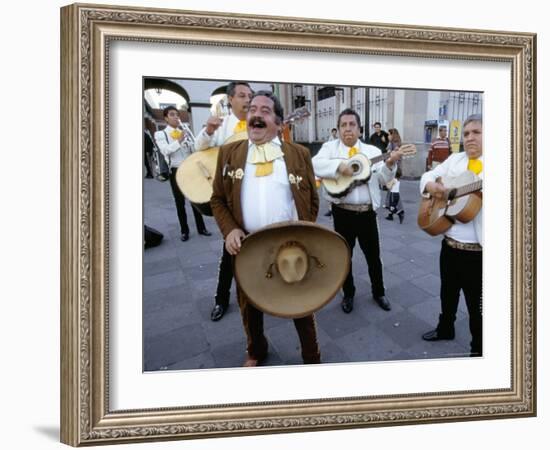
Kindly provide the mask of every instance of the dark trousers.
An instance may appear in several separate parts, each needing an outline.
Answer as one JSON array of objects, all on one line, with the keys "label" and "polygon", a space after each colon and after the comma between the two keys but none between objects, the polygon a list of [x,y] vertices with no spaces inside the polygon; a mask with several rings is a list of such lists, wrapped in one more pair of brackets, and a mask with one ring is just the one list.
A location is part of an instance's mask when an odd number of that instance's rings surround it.
[{"label": "dark trousers", "polygon": [[[375,211],[356,212],[343,209],[333,204],[332,209],[335,231],[343,236],[347,242],[352,256],[356,239],[367,261],[369,277],[371,281],[372,294],[374,297],[385,296],[385,291],[383,280],[383,269],[380,254],[379,235],[378,231],[377,216]],[[355,295],[355,289],[352,271],[352,266],[350,262],[350,269],[343,286],[344,297],[352,297]]]},{"label": "dark trousers", "polygon": [[[185,198],[179,189],[176,182],[176,168],[171,168],[170,173],[169,179],[171,188],[175,202],[179,222],[180,226],[180,230],[181,234],[189,234],[189,227],[187,223],[187,217],[185,207]],[[194,208],[192,208],[193,213],[195,220],[197,231],[205,231],[205,226],[204,221],[201,214]]]},{"label": "dark trousers", "polygon": [[390,192],[389,195],[389,212],[391,216],[393,213],[402,214],[404,213],[402,206],[400,204],[400,193],[398,192]]},{"label": "dark trousers", "polygon": [[[242,290],[237,285],[238,299],[243,324],[247,338],[247,352],[250,357],[261,361],[266,358],[268,351],[268,343],[263,332],[263,313],[251,304]],[[306,364],[316,364],[320,363],[320,352],[317,337],[314,315],[312,314],[302,318],[294,319],[294,324],[298,334],[301,345],[303,362]]]},{"label": "dark trousers", "polygon": [[223,242],[222,249],[222,253],[219,264],[217,289],[215,299],[216,304],[220,305],[227,309],[230,299],[230,291],[233,278],[233,260],[231,255],[227,251],[225,247],[225,242]]},{"label": "dark trousers", "polygon": [[441,333],[454,335],[454,324],[459,301],[460,291],[463,290],[469,315],[469,326],[472,337],[471,346],[471,353],[482,355],[482,252],[468,251],[451,248],[443,239],[440,256],[441,298],[441,312],[438,329]]},{"label": "dark trousers", "polygon": [[150,153],[146,151],[144,153],[144,163],[146,170],[146,175],[149,176],[153,176],[153,172],[152,172],[150,160],[152,156],[152,150]]}]

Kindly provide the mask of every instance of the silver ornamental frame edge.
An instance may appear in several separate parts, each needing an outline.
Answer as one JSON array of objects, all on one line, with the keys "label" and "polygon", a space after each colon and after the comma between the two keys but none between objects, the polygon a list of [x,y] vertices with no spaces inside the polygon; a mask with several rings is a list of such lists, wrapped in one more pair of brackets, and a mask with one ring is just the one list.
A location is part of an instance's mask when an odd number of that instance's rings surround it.
[{"label": "silver ornamental frame edge", "polygon": [[[536,96],[536,34],[381,24],[219,13],[75,4],[61,8],[61,434],[61,441],[74,446],[140,441],[307,431],[359,427],[534,416],[536,412],[536,168],[535,160]],[[512,149],[512,231],[512,323],[511,388],[490,390],[278,402],[113,412],[109,410],[108,383],[108,253],[108,185],[107,155],[108,115],[107,108],[109,43],[114,40],[234,46],[239,47],[302,50],[509,62],[512,68]]]}]

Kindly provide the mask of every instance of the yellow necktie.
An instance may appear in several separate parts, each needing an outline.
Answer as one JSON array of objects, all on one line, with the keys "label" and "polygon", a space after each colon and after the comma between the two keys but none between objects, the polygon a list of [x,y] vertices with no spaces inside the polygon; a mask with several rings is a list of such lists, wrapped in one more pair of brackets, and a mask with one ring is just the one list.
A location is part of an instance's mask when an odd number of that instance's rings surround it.
[{"label": "yellow necktie", "polygon": [[247,120],[240,120],[235,126],[233,132],[236,133],[242,132],[247,130],[246,121]]},{"label": "yellow necktie", "polygon": [[482,162],[478,159],[469,159],[468,166],[468,170],[469,170],[475,174],[478,175],[482,172],[483,168],[483,166]]},{"label": "yellow necktie", "polygon": [[280,147],[269,142],[267,143],[257,145],[253,144],[251,153],[248,162],[256,165],[256,169],[255,176],[260,177],[270,175],[273,171],[273,161],[278,158],[284,156],[280,148]]},{"label": "yellow necktie", "polygon": [[351,147],[348,152],[348,158],[350,158],[352,157],[360,151],[355,147]]}]

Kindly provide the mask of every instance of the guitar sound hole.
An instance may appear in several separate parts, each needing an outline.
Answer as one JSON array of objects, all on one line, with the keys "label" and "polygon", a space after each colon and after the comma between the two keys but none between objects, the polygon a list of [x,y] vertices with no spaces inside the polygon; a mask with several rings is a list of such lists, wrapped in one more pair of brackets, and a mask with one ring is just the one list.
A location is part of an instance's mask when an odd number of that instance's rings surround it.
[{"label": "guitar sound hole", "polygon": [[352,169],[355,175],[357,173],[360,171],[361,167],[358,163],[352,163],[351,166]]}]

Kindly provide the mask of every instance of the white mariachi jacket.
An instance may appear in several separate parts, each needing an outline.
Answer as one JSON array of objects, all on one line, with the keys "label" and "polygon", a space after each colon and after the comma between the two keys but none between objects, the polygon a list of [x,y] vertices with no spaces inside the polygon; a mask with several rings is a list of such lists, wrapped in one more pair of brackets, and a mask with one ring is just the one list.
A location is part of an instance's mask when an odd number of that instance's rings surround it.
[{"label": "white mariachi jacket", "polygon": [[[184,141],[181,144],[177,139],[172,138],[171,133],[175,130],[168,124],[165,129],[160,131],[155,132],[155,141],[159,149],[168,161],[171,168],[177,168],[193,151],[193,146]],[[183,132],[190,133],[189,128],[184,124]]]},{"label": "white mariachi jacket", "polygon": [[[378,209],[381,204],[380,185],[386,185],[394,176],[397,169],[396,163],[391,169],[387,167],[385,161],[379,161],[371,167],[371,177],[367,183],[356,187],[344,197],[338,198],[331,197],[325,191],[323,195],[329,202],[337,204],[342,203],[360,204],[371,203],[374,210]],[[337,178],[338,167],[342,161],[348,158],[349,148],[340,139],[324,143],[319,151],[312,160],[314,170],[316,178]],[[358,140],[355,145],[361,153],[371,159],[382,154],[379,148],[372,145],[365,144]]]},{"label": "white mariachi jacket", "polygon": [[[420,192],[424,197],[429,196],[424,192],[427,182],[435,182],[438,177],[457,177],[467,170],[469,158],[464,151],[459,153],[454,153],[450,156],[442,163],[437,166],[432,170],[423,174],[420,181]],[[475,218],[467,224],[456,222],[445,234],[457,240],[464,242],[474,242],[483,245],[483,208],[481,208]],[[483,170],[477,177],[483,179]],[[483,157],[478,158],[483,164]]]}]

